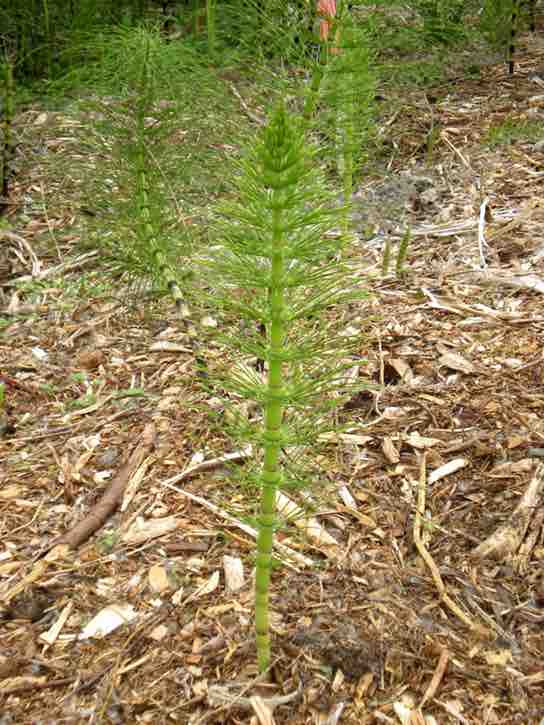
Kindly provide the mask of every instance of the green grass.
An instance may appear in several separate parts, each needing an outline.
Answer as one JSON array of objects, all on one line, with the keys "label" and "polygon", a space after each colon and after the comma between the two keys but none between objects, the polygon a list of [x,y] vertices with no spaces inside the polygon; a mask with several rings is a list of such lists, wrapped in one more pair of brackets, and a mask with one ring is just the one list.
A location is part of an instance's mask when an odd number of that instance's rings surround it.
[{"label": "green grass", "polygon": [[495,148],[499,146],[511,145],[517,142],[535,143],[544,139],[544,121],[533,119],[519,119],[511,116],[506,118],[500,123],[490,127],[484,139],[484,143],[491,148]]}]

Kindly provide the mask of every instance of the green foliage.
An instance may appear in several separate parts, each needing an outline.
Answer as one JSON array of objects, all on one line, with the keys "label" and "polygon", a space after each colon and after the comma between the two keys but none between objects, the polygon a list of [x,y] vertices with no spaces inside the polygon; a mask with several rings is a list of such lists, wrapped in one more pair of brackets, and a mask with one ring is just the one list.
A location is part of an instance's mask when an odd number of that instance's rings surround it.
[{"label": "green foliage", "polygon": [[3,49],[14,56],[16,69],[20,78],[30,80],[45,77],[51,78],[66,71],[66,60],[82,63],[83,58],[67,53],[78,37],[93,35],[113,24],[128,26],[144,20],[150,3],[146,0],[55,0],[11,0],[0,4],[0,21]]},{"label": "green foliage", "polygon": [[535,2],[521,0],[485,0],[480,17],[480,32],[492,48],[504,50],[509,66],[509,72],[513,74],[514,66],[514,54],[516,38],[519,33],[529,26],[534,31],[534,14]]},{"label": "green foliage", "polygon": [[84,409],[97,403],[97,398],[95,394],[91,393],[87,393],[87,394],[81,397],[76,400],[70,401],[66,404],[66,408],[68,411],[79,410]]},{"label": "green foliage", "polygon": [[464,0],[416,0],[415,5],[421,17],[423,25],[423,38],[425,42],[430,43],[438,42],[447,45],[452,45],[466,38],[466,34],[464,22],[465,4]]},{"label": "green foliage", "polygon": [[508,145],[518,142],[524,142],[535,143],[544,139],[544,122],[537,119],[521,119],[517,117],[507,116],[501,123],[490,126],[483,141],[491,148],[503,145]]},{"label": "green foliage", "polygon": [[513,0],[485,0],[480,17],[480,31],[490,46],[496,49],[506,50],[510,36],[513,5]]},{"label": "green foliage", "polygon": [[105,554],[111,553],[114,549],[116,545],[119,538],[118,533],[111,531],[107,532],[97,538],[97,548]]},{"label": "green foliage", "polygon": [[405,21],[406,8],[397,8],[395,3],[382,2],[374,12],[368,10],[362,15],[354,11],[355,20],[358,30],[366,35],[368,46],[373,57],[372,70],[380,85],[389,84],[428,84],[440,79],[443,73],[445,57],[443,45],[434,50],[430,40],[421,33],[421,22],[417,11],[412,11],[409,23]]},{"label": "green foliage", "polygon": [[400,242],[396,260],[396,276],[399,277],[404,273],[404,263],[407,257],[408,249],[411,238],[411,232],[409,228],[407,228]]},{"label": "green foliage", "polygon": [[259,58],[303,65],[316,54],[318,49],[317,36],[315,30],[315,11],[312,4],[293,0],[228,0],[221,4],[220,20],[223,39],[232,47],[239,47],[246,55]]},{"label": "green foliage", "polygon": [[[258,482],[261,490],[256,583],[256,625],[259,668],[264,671],[270,663],[269,589],[274,531],[277,525],[276,492],[285,484],[285,450],[291,446],[310,445],[326,423],[331,427],[330,412],[349,388],[344,373],[352,362],[350,355],[354,339],[340,334],[327,312],[332,305],[360,298],[362,293],[355,288],[353,274],[348,265],[338,259],[344,242],[337,232],[344,213],[326,191],[304,136],[302,125],[290,119],[281,104],[243,163],[237,186],[240,200],[223,208],[223,224],[217,228],[218,242],[202,262],[205,279],[213,281],[209,296],[229,318],[241,317],[247,320],[243,335],[234,326],[217,337],[239,353],[239,363],[233,366],[230,359],[214,380],[219,391],[257,402],[264,412],[260,422],[247,421],[245,433],[262,448],[264,461]],[[248,361],[254,356],[266,362],[267,370],[265,382]]]},{"label": "green foliage", "polygon": [[[376,78],[373,71],[374,55],[370,48],[369,35],[358,28],[349,13],[344,12],[337,22],[338,39],[330,40],[330,44],[338,48],[338,52],[328,54],[328,63],[324,67],[318,95],[318,113],[314,119],[315,127],[321,139],[321,153],[324,159],[331,155],[335,158],[337,172],[342,181],[345,203],[350,204],[355,175],[367,157],[367,147],[370,143],[374,132]],[[314,71],[319,74],[320,67]]]},{"label": "green foliage", "polygon": [[15,94],[13,68],[10,59],[6,56],[2,63],[0,61],[0,80],[2,92],[0,96],[0,116],[1,126],[0,159],[0,215],[2,212],[2,198],[7,199],[9,188],[9,183],[10,167],[13,155],[13,122],[15,111]]}]

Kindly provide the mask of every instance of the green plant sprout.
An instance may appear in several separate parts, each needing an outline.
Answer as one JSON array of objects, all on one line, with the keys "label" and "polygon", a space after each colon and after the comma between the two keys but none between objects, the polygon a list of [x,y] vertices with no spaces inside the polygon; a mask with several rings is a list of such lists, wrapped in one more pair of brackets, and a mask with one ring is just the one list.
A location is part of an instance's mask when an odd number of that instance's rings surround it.
[{"label": "green plant sprout", "polygon": [[385,277],[388,275],[390,266],[391,258],[391,240],[389,236],[387,236],[384,243],[382,261],[382,276]]},{"label": "green plant sprout", "polygon": [[[203,262],[205,277],[212,286],[208,297],[225,313],[248,320],[244,334],[226,324],[218,339],[241,353],[240,363],[233,366],[229,360],[215,378],[216,388],[259,403],[263,420],[245,430],[262,452],[263,460],[258,480],[260,489],[255,590],[255,624],[258,665],[261,673],[269,667],[271,659],[270,616],[270,587],[274,534],[277,524],[276,497],[280,489],[301,481],[292,481],[284,453],[290,446],[313,445],[321,430],[334,428],[330,412],[342,400],[341,395],[353,389],[346,381],[346,369],[353,365],[353,347],[361,336],[338,332],[338,323],[331,319],[331,306],[360,299],[364,294],[355,284],[354,272],[340,257],[345,241],[340,232],[344,211],[327,192],[305,136],[303,123],[290,119],[281,102],[243,163],[238,183],[239,201],[223,208],[223,222],[217,229],[219,242]],[[254,357],[265,362],[264,380],[249,361]]]},{"label": "green plant sprout", "polygon": [[523,118],[512,116],[507,116],[499,124],[490,126],[484,138],[484,143],[491,148],[495,148],[501,145],[508,145],[518,142],[530,142],[535,143],[544,140],[544,121],[537,119]]},{"label": "green plant sprout", "polygon": [[409,244],[411,239],[411,232],[409,228],[407,228],[400,242],[399,247],[397,254],[396,261],[396,276],[399,277],[404,274],[404,263],[406,259],[408,251]]}]

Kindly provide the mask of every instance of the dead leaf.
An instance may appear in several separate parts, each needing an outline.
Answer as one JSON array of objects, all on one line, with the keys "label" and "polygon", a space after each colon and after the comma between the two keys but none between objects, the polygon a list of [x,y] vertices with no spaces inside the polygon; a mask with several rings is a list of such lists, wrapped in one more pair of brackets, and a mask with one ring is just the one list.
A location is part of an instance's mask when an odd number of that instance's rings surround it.
[{"label": "dead leaf", "polygon": [[77,358],[77,365],[85,370],[90,371],[96,370],[105,360],[104,352],[100,350],[94,350],[92,351],[84,351],[79,354]]},{"label": "dead leaf", "polygon": [[442,354],[438,362],[440,366],[444,366],[450,369],[467,374],[474,374],[476,371],[472,363],[456,353],[447,352]]},{"label": "dead leaf", "polygon": [[394,464],[398,463],[400,461],[400,457],[399,453],[395,447],[390,437],[384,437],[382,444],[382,449],[385,456],[389,463]]},{"label": "dead leaf", "polygon": [[408,383],[414,378],[413,373],[409,365],[405,360],[398,358],[391,358],[387,360],[387,366],[389,366],[397,373],[403,383]]},{"label": "dead leaf", "polygon": [[133,523],[127,532],[123,533],[122,540],[124,544],[131,545],[139,545],[151,539],[163,536],[175,530],[178,526],[178,519],[174,516],[170,516],[162,518],[145,520],[143,517],[138,517]]},{"label": "dead leaf", "polygon": [[170,634],[170,631],[166,625],[162,624],[152,629],[149,635],[148,635],[150,639],[157,641],[161,641]]},{"label": "dead leaf", "polygon": [[202,584],[185,600],[184,604],[207,595],[213,592],[218,587],[220,578],[219,571],[214,571],[207,581]]},{"label": "dead leaf", "polygon": [[148,582],[151,590],[156,593],[162,593],[170,588],[170,584],[167,573],[164,567],[160,565],[153,565],[148,572]]},{"label": "dead leaf", "polygon": [[403,440],[410,446],[419,450],[430,448],[443,442],[439,439],[421,436],[417,431],[412,431],[408,436],[403,436]]},{"label": "dead leaf", "polygon": [[84,628],[79,635],[77,639],[81,639],[95,638],[99,639],[106,636],[121,626],[132,622],[138,617],[132,605],[125,603],[113,604],[101,610]]}]

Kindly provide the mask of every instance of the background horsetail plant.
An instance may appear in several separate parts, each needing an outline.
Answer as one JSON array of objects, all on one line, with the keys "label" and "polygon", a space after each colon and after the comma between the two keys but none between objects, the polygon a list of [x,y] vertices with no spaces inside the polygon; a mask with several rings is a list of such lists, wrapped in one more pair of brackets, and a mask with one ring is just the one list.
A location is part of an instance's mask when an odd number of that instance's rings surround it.
[{"label": "background horsetail plant", "polygon": [[[354,22],[349,11],[345,6],[340,9],[335,25],[334,53],[331,52],[321,87],[322,109],[317,124],[328,131],[331,149],[335,151],[336,171],[342,183],[345,205],[350,205],[354,188],[354,178],[364,160],[370,137],[375,126],[373,120],[375,104],[375,91],[376,81],[372,70],[373,60],[369,38]],[[347,232],[349,225],[349,218],[347,210],[343,221]]]},{"label": "background horsetail plant", "polygon": [[[183,221],[183,211],[177,197],[180,182],[188,171],[182,160],[184,149],[180,141],[183,131],[183,115],[194,102],[193,84],[187,83],[187,77],[201,80],[200,95],[206,97],[208,86],[197,55],[192,49],[164,42],[157,27],[117,28],[88,41],[82,51],[88,53],[89,59],[85,65],[71,72],[62,82],[71,89],[91,86],[95,92],[91,97],[83,97],[79,104],[89,119],[88,129],[84,142],[94,153],[88,154],[89,164],[95,164],[87,182],[88,206],[97,212],[87,224],[97,226],[97,241],[110,252],[117,268],[130,280],[133,291],[148,288],[151,281],[154,291],[169,291],[180,307],[181,289],[189,275],[185,261],[192,242]],[[100,164],[94,162],[98,153]]]},{"label": "background horsetail plant", "polygon": [[150,165],[147,156],[146,147],[149,141],[148,121],[146,121],[153,112],[154,95],[153,90],[154,81],[150,59],[150,37],[144,38],[145,52],[141,62],[141,76],[135,104],[136,116],[136,130],[133,149],[136,163],[138,227],[137,232],[139,239],[138,249],[151,261],[151,268],[155,267],[157,272],[163,277],[175,301],[177,308],[181,308],[183,302],[182,293],[179,286],[172,273],[167,254],[168,247],[161,243],[161,237],[157,232],[151,212],[149,178],[147,170]]},{"label": "background horsetail plant", "polygon": [[317,7],[320,19],[319,30],[320,53],[318,58],[311,63],[309,84],[305,97],[303,113],[311,133],[320,137],[323,157],[330,159],[331,163],[341,181],[345,205],[344,228],[347,233],[350,224],[349,211],[357,172],[365,159],[365,153],[374,127],[375,89],[376,81],[373,71],[373,54],[370,50],[370,38],[354,21],[344,1],[337,6],[334,0],[319,0]]},{"label": "background horsetail plant", "polygon": [[[218,340],[235,348],[241,356],[234,367],[229,359],[215,377],[217,390],[259,403],[263,416],[248,424],[246,432],[262,455],[258,485],[260,490],[255,591],[255,624],[259,671],[267,670],[272,655],[269,626],[270,586],[274,532],[277,525],[276,499],[279,489],[296,483],[289,469],[287,451],[295,451],[303,445],[316,457],[317,434],[333,427],[331,409],[358,386],[349,384],[347,370],[354,367],[354,348],[361,338],[331,315],[335,304],[360,299],[363,293],[356,288],[353,270],[341,258],[343,240],[339,231],[343,213],[325,190],[316,161],[304,139],[304,125],[290,119],[281,103],[244,162],[237,186],[239,201],[223,209],[223,219],[217,230],[219,241],[203,263],[211,281],[210,300],[217,302],[224,315],[231,316]],[[262,377],[252,362],[256,358],[266,362]],[[231,319],[235,317],[246,318],[242,334]]]}]

